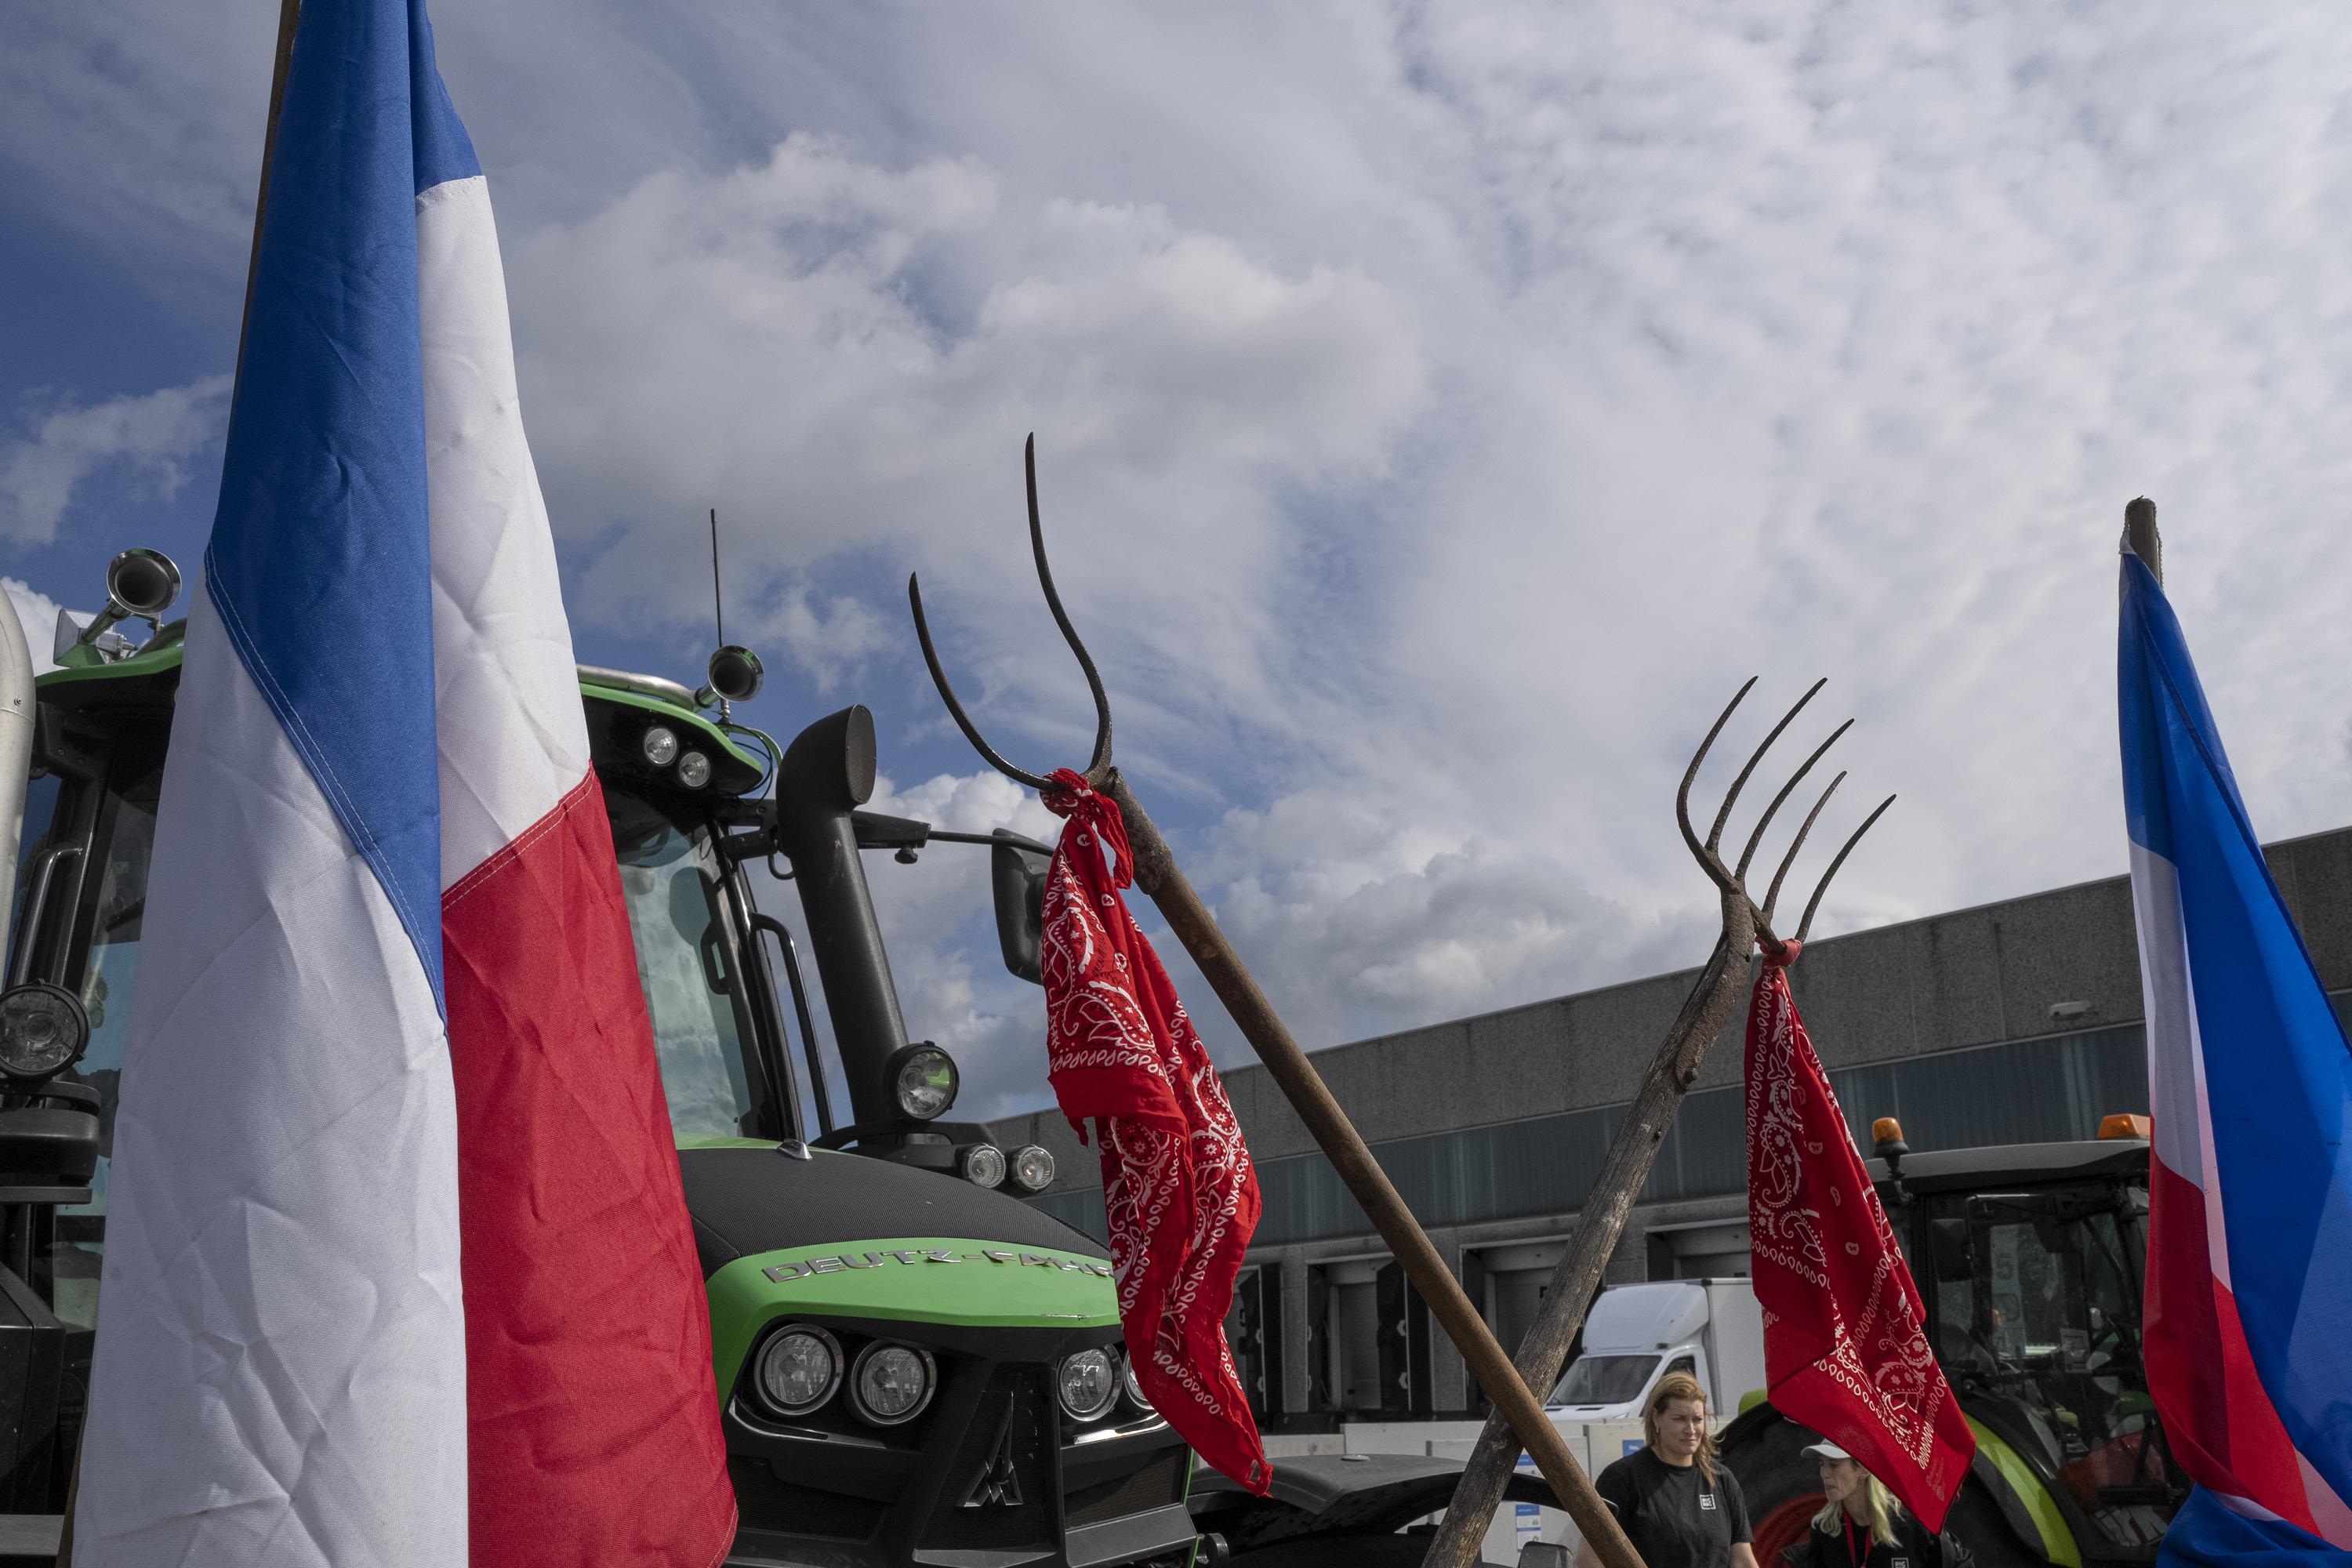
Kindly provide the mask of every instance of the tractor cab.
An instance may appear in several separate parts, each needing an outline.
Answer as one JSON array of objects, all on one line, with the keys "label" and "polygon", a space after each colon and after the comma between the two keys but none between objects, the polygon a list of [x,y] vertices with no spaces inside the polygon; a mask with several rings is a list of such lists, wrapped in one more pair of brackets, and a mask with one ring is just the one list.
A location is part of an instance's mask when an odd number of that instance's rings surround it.
[{"label": "tractor cab", "polygon": [[[819,720],[786,746],[729,717],[758,687],[757,659],[726,647],[699,691],[659,677],[581,667],[578,680],[709,1295],[720,1412],[743,1525],[731,1562],[851,1565],[985,1560],[1080,1565],[1182,1561],[1196,1539],[1185,1509],[1192,1458],[1127,1369],[1108,1259],[1099,1245],[1017,1198],[1053,1180],[1045,1151],[997,1149],[981,1125],[952,1121],[957,1067],[936,1044],[908,1039],[862,866],[863,852],[967,838],[995,857],[998,926],[1009,965],[1034,979],[1045,848],[1007,835],[963,836],[866,812],[877,761],[871,715],[856,706]],[[60,622],[58,668],[41,677],[0,1039],[0,1365],[30,1370],[0,1383],[0,1427],[17,1434],[13,1468],[0,1474],[0,1513],[55,1515],[64,1508],[100,1311],[110,1139],[137,970],[147,872],[183,653],[178,623],[133,643],[110,614]],[[754,895],[782,880],[797,891],[807,949]]]},{"label": "tractor cab", "polygon": [[2092,1554],[2151,1552],[2187,1491],[2187,1478],[2171,1460],[2148,1388],[2141,1342],[2148,1207],[2146,1119],[2116,1117],[2101,1140],[1895,1157],[1901,1178],[1880,1183],[1926,1304],[1930,1343],[1966,1414],[2030,1470]]}]

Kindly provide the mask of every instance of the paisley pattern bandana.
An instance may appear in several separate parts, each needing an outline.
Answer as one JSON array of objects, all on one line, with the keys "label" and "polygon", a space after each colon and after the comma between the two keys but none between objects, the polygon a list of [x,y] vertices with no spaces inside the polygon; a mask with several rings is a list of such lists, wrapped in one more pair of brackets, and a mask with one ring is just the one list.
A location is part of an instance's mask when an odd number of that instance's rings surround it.
[{"label": "paisley pattern bandana", "polygon": [[1066,768],[1056,773],[1044,804],[1068,820],[1052,860],[1044,901],[1043,976],[1047,1000],[1049,1076],[1062,1110],[1085,1141],[1090,1121],[1101,1160],[1110,1245],[1125,1342],[1145,1394],[1204,1461],[1261,1496],[1272,1476],[1223,1330],[1234,1284],[1262,1208],[1258,1184],[1236,1120],[1212,1063],[1161,965],[1118,895],[1132,880],[1131,853],[1118,807]]},{"label": "paisley pattern bandana", "polygon": [[1939,1530],[1968,1468],[1976,1443],[1925,1337],[1921,1299],[1792,1000],[1786,966],[1797,955],[1794,942],[1780,955],[1768,953],[1752,997],[1745,1052],[1752,1283],[1763,1310],[1768,1386],[1772,1405],[1853,1455],[1931,1530]]}]

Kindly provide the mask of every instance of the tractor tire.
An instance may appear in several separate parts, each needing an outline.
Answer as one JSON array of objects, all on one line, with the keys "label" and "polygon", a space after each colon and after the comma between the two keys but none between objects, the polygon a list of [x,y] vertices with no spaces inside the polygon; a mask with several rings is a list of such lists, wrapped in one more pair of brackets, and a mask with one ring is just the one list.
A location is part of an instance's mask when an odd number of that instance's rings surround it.
[{"label": "tractor tire", "polygon": [[[1738,1480],[1748,1511],[1759,1568],[1781,1568],[1780,1552],[1803,1541],[1813,1515],[1823,1506],[1816,1459],[1801,1450],[1821,1439],[1815,1433],[1765,1406],[1743,1415],[1722,1433],[1722,1461]],[[2038,1543],[2021,1541],[1979,1476],[1972,1471],[1952,1505],[1943,1529],[1974,1555],[1978,1568],[2047,1568],[2048,1560]]]}]

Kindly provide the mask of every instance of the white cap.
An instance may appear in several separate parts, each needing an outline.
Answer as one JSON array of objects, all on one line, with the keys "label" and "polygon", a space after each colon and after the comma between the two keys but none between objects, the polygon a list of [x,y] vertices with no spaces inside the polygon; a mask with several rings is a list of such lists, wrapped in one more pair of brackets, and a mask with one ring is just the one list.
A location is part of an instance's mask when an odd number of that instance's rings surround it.
[{"label": "white cap", "polygon": [[1820,1456],[1824,1458],[1850,1460],[1853,1457],[1840,1447],[1831,1442],[1824,1440],[1809,1446],[1802,1449],[1803,1453]]}]

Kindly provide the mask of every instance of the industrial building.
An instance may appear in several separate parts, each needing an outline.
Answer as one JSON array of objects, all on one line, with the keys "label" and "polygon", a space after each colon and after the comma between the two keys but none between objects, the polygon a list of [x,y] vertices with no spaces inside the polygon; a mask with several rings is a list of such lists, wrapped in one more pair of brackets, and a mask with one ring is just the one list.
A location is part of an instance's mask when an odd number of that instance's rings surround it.
[{"label": "industrial building", "polygon": [[[1874,1117],[1897,1116],[1914,1150],[2091,1137],[2106,1113],[2148,1110],[2137,947],[2128,880],[2118,877],[1810,943],[1791,973],[1800,1008],[1859,1142]],[[1507,1348],[1525,1331],[1627,1102],[1699,973],[1696,968],[1316,1051],[1314,1063]],[[1264,1069],[1251,1063],[1223,1074],[1258,1167],[1265,1207],[1228,1328],[1245,1385],[1268,1429],[1318,1431],[1347,1418],[1462,1415],[1484,1411],[1461,1362]],[[1727,1027],[1683,1106],[1608,1272],[1609,1282],[1747,1274],[1741,1016]],[[2269,846],[2269,861],[2340,1015],[2352,1001],[2352,827]],[[1037,1142],[1055,1152],[1060,1176],[1037,1204],[1099,1238],[1104,1228],[1097,1162],[1054,1110],[996,1124],[1003,1146]]]}]

